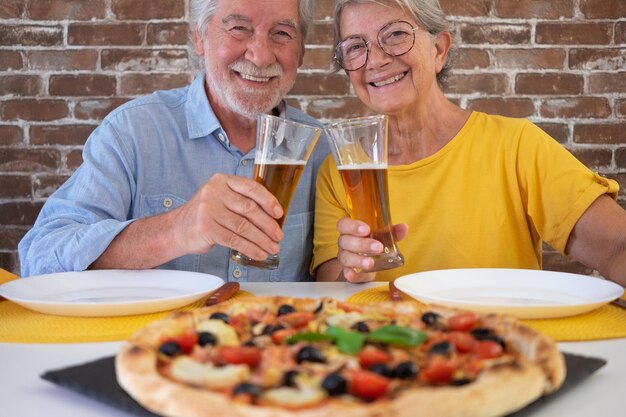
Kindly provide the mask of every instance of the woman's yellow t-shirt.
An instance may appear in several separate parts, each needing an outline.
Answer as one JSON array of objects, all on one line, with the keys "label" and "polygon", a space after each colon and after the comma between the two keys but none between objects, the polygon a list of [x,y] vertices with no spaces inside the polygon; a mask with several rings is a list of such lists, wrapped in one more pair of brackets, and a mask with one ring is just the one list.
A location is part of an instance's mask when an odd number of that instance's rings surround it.
[{"label": "woman's yellow t-shirt", "polygon": [[[433,155],[409,165],[389,166],[388,175],[392,223],[408,223],[410,232],[398,245],[405,258],[404,267],[377,273],[377,280],[385,281],[414,272],[454,268],[512,268],[541,269],[541,246],[544,241],[563,254],[571,231],[583,213],[598,196],[608,193],[616,198],[619,187],[616,181],[607,179],[589,170],[561,145],[529,121],[473,112],[461,131],[444,147]],[[314,253],[311,270],[338,255],[336,221],[349,215],[343,185],[330,155],[320,169],[317,182],[315,218]]]}]

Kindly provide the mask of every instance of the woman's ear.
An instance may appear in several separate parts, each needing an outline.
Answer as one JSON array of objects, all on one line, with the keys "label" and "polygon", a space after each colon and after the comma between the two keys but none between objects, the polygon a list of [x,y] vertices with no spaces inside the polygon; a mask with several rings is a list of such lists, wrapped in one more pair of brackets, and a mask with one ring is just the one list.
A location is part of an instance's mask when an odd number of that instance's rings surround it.
[{"label": "woman's ear", "polygon": [[448,32],[444,32],[437,34],[434,40],[435,48],[435,64],[437,73],[441,72],[446,62],[447,57],[450,50],[451,45],[452,41],[452,35]]}]

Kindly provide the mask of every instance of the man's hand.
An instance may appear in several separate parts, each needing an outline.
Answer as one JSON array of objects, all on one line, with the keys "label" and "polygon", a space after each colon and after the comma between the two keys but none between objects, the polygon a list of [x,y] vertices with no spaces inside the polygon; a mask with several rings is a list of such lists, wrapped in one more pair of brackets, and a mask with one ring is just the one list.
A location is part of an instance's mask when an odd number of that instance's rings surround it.
[{"label": "man's hand", "polygon": [[217,244],[235,249],[256,260],[266,259],[269,254],[279,253],[280,247],[278,243],[284,235],[276,220],[285,214],[276,198],[264,187],[255,181],[240,177],[216,174],[202,186],[190,201],[173,212],[174,222],[178,229],[176,233],[176,244],[180,247],[179,252],[201,254],[209,251]]}]

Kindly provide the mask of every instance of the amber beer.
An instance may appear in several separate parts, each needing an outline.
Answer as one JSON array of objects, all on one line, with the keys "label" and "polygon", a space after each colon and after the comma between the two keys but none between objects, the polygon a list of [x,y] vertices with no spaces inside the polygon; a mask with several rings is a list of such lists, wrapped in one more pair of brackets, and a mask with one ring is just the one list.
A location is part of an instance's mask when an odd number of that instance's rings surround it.
[{"label": "amber beer", "polygon": [[393,239],[387,181],[387,169],[385,165],[366,164],[338,166],[346,192],[348,208],[352,219],[356,219],[367,223],[371,229],[371,237],[381,242],[384,247],[383,254],[374,257],[375,265],[372,271],[376,271],[393,268],[403,265],[404,261]]},{"label": "amber beer", "polygon": [[306,161],[289,161],[287,162],[282,161],[263,164],[256,164],[254,167],[254,177],[255,181],[265,186],[277,199],[283,209],[284,215],[276,222],[282,227],[287,210],[296,188],[301,175],[305,167]]}]

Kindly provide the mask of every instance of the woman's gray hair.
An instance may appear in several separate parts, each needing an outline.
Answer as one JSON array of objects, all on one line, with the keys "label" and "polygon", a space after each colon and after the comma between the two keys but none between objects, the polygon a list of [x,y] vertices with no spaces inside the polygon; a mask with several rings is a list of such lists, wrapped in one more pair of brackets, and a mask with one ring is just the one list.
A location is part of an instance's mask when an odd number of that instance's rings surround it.
[{"label": "woman's gray hair", "polygon": [[[208,23],[216,12],[220,1],[229,1],[227,0],[190,0],[189,5],[189,56],[191,63],[194,68],[201,69],[204,67],[204,62],[195,55],[194,48],[194,33],[196,30],[201,34],[206,33]],[[304,53],[305,43],[309,27],[313,18],[313,6],[314,0],[299,0],[299,19],[302,42],[302,52]]]},{"label": "woman's gray hair", "polygon": [[[451,32],[452,27],[441,7],[438,0],[335,0],[334,21],[334,48],[336,48],[341,39],[339,24],[343,10],[348,4],[377,4],[385,6],[397,6],[401,8],[418,22],[420,26],[434,36],[444,32]],[[437,75],[438,82],[442,83],[448,71],[449,58],[450,54],[449,55],[442,69]],[[335,61],[335,69],[341,69]]]}]

